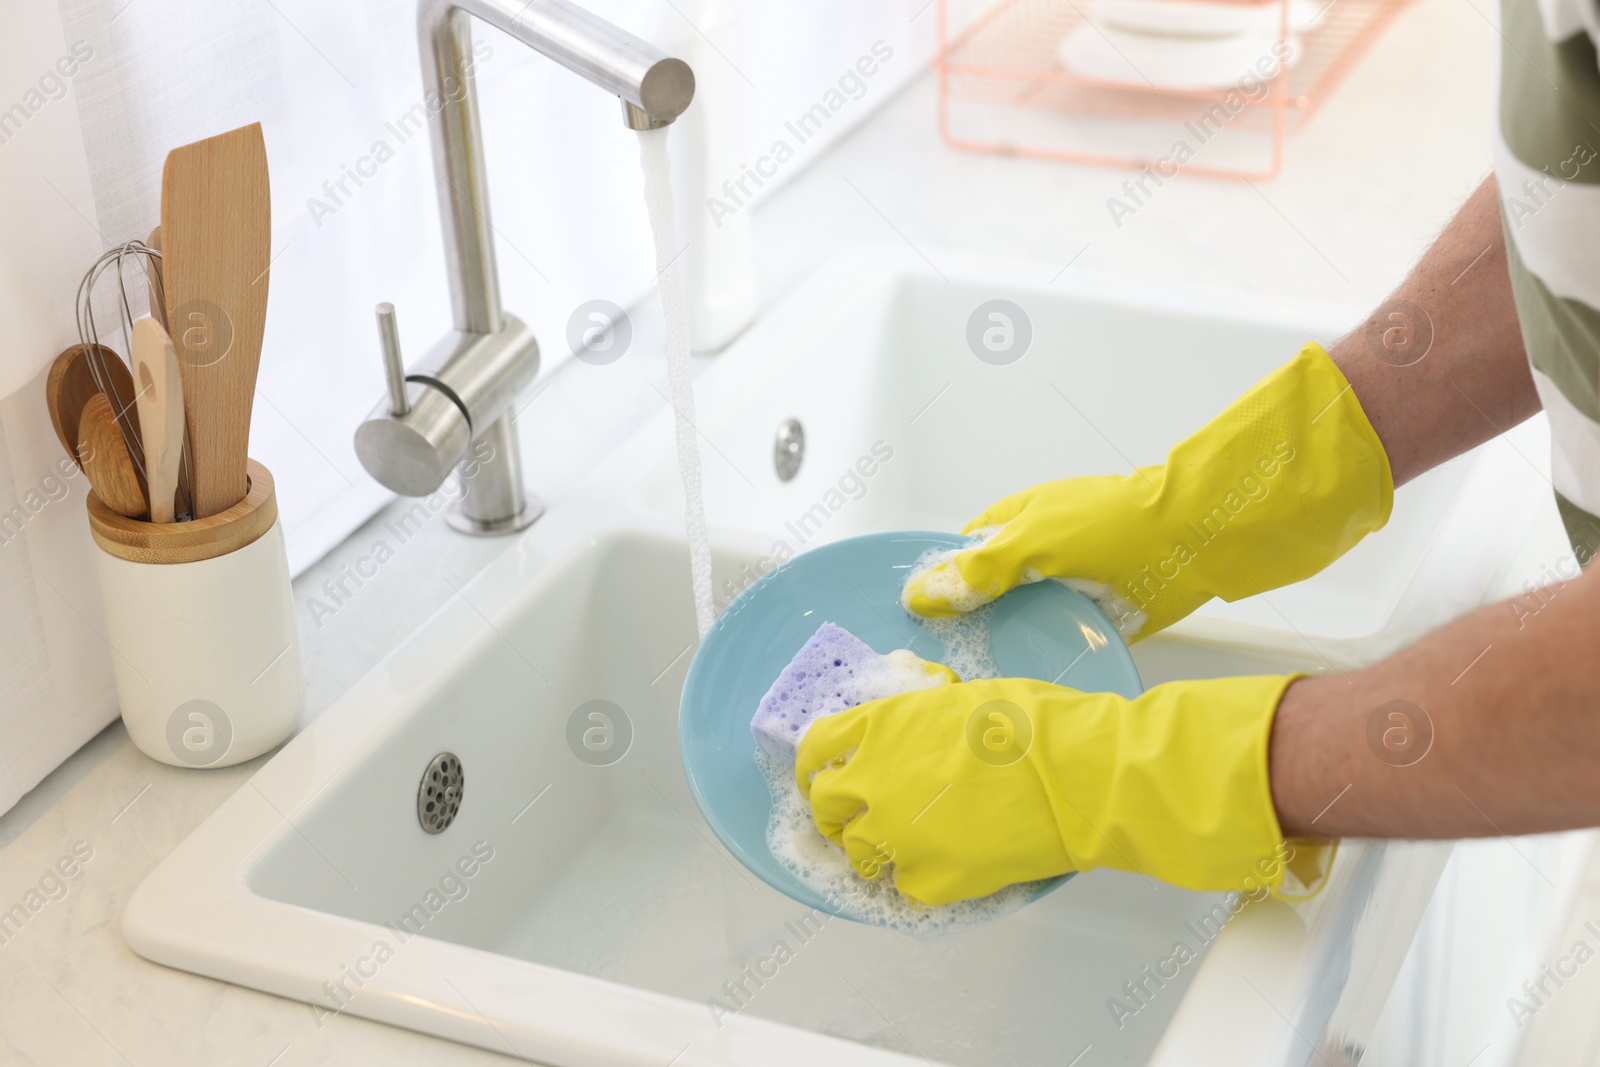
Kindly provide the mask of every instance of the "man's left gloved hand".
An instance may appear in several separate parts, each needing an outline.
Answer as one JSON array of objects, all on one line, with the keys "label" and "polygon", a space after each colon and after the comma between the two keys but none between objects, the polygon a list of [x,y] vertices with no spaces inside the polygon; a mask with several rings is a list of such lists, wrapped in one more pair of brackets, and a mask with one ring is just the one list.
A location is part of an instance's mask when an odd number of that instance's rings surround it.
[{"label": "man's left gloved hand", "polygon": [[812,723],[798,748],[796,776],[820,832],[844,848],[857,871],[870,879],[890,870],[900,892],[933,906],[983,896],[1009,885],[1102,866],[1137,872],[1194,890],[1233,890],[1282,883],[1290,854],[1278,824],[1268,777],[1268,747],[1276,708],[1293,675],[1177,682],[1155,687],[1133,701],[1113,694],[1090,694],[1029,679],[999,679],[958,683],[872,702]]}]

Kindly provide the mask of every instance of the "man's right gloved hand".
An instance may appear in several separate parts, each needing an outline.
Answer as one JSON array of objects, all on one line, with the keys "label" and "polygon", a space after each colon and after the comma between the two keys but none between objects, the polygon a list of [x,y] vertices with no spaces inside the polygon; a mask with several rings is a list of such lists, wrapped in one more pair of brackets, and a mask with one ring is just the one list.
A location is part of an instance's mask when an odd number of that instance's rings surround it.
[{"label": "man's right gloved hand", "polygon": [[1042,484],[1002,500],[968,524],[963,533],[987,535],[979,544],[953,552],[906,582],[904,604],[914,614],[935,618],[968,611],[994,600],[1019,584],[1057,578],[1093,597],[1127,640],[1139,640],[1178,621],[1214,597],[1232,601],[1304,579],[1324,568],[1386,522],[1392,506],[1393,480],[1385,450],[1341,371],[1319,345],[1311,344],[1171,451],[1165,465],[1141,468],[1129,475],[1072,478]]}]

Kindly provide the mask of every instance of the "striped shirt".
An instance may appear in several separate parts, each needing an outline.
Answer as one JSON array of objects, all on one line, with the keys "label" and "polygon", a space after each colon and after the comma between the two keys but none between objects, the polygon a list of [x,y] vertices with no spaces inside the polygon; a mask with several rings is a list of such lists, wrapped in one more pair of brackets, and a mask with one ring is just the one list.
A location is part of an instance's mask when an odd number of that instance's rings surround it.
[{"label": "striped shirt", "polygon": [[1522,332],[1536,384],[1552,432],[1552,478],[1557,504],[1579,562],[1586,564],[1600,547],[1600,72],[1595,43],[1600,37],[1600,7],[1592,0],[1503,0],[1501,11],[1500,101],[1495,140],[1495,165],[1512,284]]}]

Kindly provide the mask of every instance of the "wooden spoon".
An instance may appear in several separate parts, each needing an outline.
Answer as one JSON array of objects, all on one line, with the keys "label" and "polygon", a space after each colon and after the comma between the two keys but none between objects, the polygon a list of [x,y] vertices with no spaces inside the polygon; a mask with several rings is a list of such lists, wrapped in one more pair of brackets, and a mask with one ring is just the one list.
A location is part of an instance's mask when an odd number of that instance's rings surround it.
[{"label": "wooden spoon", "polygon": [[159,523],[175,522],[175,498],[184,437],[184,417],[181,379],[174,347],[160,323],[150,316],[143,316],[134,322],[132,345],[133,373],[138,387],[137,404],[141,422],[145,469],[149,492],[151,521]]},{"label": "wooden spoon", "polygon": [[79,437],[77,451],[79,460],[99,499],[115,512],[131,518],[141,518],[148,513],[144,484],[128,450],[116,421],[111,403],[104,394],[96,393],[85,403],[78,421]]},{"label": "wooden spoon", "polygon": [[[85,346],[74,345],[57,356],[47,377],[46,388],[46,401],[52,424],[63,447],[82,468],[77,452],[80,416],[88,400],[100,392],[91,370]],[[96,349],[108,372],[120,405],[128,405],[126,414],[133,432],[138,433],[139,427],[133,380],[126,366],[112,349],[100,344]]]},{"label": "wooden spoon", "polygon": [[196,519],[226,510],[246,495],[249,425],[266,312],[270,255],[270,204],[266,152],[258,123],[172,150],[167,157],[163,180],[161,234],[167,326],[179,361],[190,446],[190,480]]}]

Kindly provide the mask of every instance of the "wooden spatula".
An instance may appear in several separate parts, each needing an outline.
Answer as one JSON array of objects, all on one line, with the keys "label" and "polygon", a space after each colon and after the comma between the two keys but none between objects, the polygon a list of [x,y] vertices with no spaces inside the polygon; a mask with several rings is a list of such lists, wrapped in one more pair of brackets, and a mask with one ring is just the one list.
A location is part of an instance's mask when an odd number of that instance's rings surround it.
[{"label": "wooden spatula", "polygon": [[165,330],[152,316],[142,316],[134,322],[132,344],[133,375],[137,388],[137,405],[141,422],[145,472],[149,493],[151,522],[168,523],[175,521],[175,501],[184,435],[184,418],[182,386],[175,350]]},{"label": "wooden spatula", "polygon": [[79,460],[97,495],[112,510],[131,518],[141,518],[147,514],[145,489],[116,421],[111,403],[104,394],[94,393],[85,404],[79,416],[77,450]]},{"label": "wooden spatula", "polygon": [[[100,392],[91,370],[85,345],[74,345],[58,355],[47,377],[46,388],[46,402],[52,424],[63,447],[82,469],[82,462],[78,460],[79,422],[83,409],[88,400]],[[126,366],[113,350],[101,344],[96,350],[110,376],[111,384],[121,404],[128,406],[127,416],[131,429],[137,434],[139,428],[133,381]]]},{"label": "wooden spatula", "polygon": [[190,471],[195,518],[220,513],[246,496],[249,425],[266,313],[270,254],[270,206],[267,160],[259,123],[172,150],[164,169],[160,234],[168,329],[179,363],[190,448]]}]

